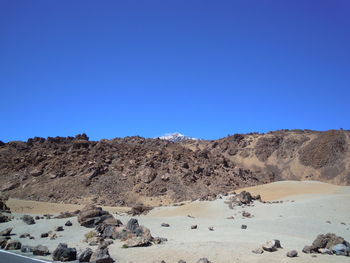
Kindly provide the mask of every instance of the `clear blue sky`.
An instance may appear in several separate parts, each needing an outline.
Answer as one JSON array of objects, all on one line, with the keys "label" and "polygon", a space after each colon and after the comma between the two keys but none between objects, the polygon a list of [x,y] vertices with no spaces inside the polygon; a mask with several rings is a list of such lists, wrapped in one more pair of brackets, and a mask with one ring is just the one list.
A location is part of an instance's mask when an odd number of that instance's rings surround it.
[{"label": "clear blue sky", "polygon": [[263,1],[259,0],[223,1],[188,0],[130,1],[48,0],[39,1],[0,0],[0,87],[1,91],[0,114],[0,141],[21,140],[36,136],[66,136],[84,132],[94,139],[121,137],[135,135],[154,137],[170,132],[178,131],[190,136],[213,139],[229,134],[280,129],[305,128],[321,130],[350,127],[350,1],[331,0]]}]

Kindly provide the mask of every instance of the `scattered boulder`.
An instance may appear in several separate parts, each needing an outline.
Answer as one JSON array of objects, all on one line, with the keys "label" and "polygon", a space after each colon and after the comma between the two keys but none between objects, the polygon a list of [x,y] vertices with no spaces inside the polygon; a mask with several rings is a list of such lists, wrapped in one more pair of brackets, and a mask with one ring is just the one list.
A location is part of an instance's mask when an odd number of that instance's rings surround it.
[{"label": "scattered boulder", "polygon": [[278,248],[282,248],[279,240],[272,240],[268,241],[262,246],[263,250],[270,252],[278,251],[277,250]]},{"label": "scattered boulder", "polygon": [[206,258],[201,258],[196,262],[199,263],[212,263]]},{"label": "scattered boulder", "polygon": [[1,231],[0,232],[0,236],[10,236],[11,233],[13,229],[14,228],[10,227],[5,229]]},{"label": "scattered boulder", "polygon": [[252,216],[249,212],[243,211],[242,214],[243,217],[251,218]]},{"label": "scattered boulder", "polygon": [[0,213],[0,223],[10,222],[9,221],[11,220],[10,217],[7,216]]},{"label": "scattered boulder", "polygon": [[152,207],[146,206],[142,204],[138,204],[138,205],[133,206],[131,210],[127,213],[133,216],[144,214],[147,214],[151,209],[152,211]]},{"label": "scattered boulder", "polygon": [[161,244],[168,241],[168,240],[169,239],[160,237],[156,237],[154,238],[153,238],[152,242],[156,244]]},{"label": "scattered boulder", "polygon": [[90,259],[93,253],[91,248],[87,248],[79,254],[78,257],[79,262],[90,262]]},{"label": "scattered boulder", "polygon": [[197,225],[193,225],[192,224],[191,229],[197,229]]},{"label": "scattered boulder", "polygon": [[65,224],[65,226],[72,226],[72,225],[71,221],[68,220]]},{"label": "scattered boulder", "polygon": [[64,243],[60,243],[57,248],[53,251],[52,257],[54,261],[59,261],[63,262],[72,261],[77,259],[77,253],[75,248],[68,248],[67,244]]},{"label": "scattered boulder", "polygon": [[167,223],[162,223],[161,226],[164,227],[169,227],[171,226]]},{"label": "scattered boulder", "polygon": [[64,231],[64,230],[63,226],[58,226],[54,228],[54,231],[61,232],[59,231]]},{"label": "scattered boulder", "polygon": [[113,263],[114,261],[110,256],[107,248],[102,249],[98,248],[95,252],[92,253],[90,260],[90,262],[103,263]]},{"label": "scattered boulder", "polygon": [[257,254],[261,254],[265,251],[261,248],[257,248],[253,250],[252,249],[252,253]]},{"label": "scattered boulder", "polygon": [[296,250],[292,250],[288,252],[287,252],[286,256],[289,257],[297,257],[298,253]]},{"label": "scattered boulder", "polygon": [[43,238],[47,238],[49,235],[49,233],[47,232],[43,233],[41,233],[40,237]]},{"label": "scattered boulder", "polygon": [[241,229],[247,229],[247,225],[243,225],[245,224],[241,225]]},{"label": "scattered boulder", "polygon": [[21,248],[21,252],[24,253],[29,253],[33,252],[33,247],[31,246],[26,245],[22,245]]},{"label": "scattered boulder", "polygon": [[113,217],[109,212],[105,211],[100,207],[96,207],[95,205],[88,205],[82,209],[83,210],[79,212],[78,217],[78,221],[80,225],[85,227],[92,228],[103,222],[105,219]]},{"label": "scattered boulder", "polygon": [[28,233],[24,233],[20,235],[19,238],[26,238],[33,239],[31,235]]},{"label": "scattered boulder", "polygon": [[33,255],[44,256],[46,256],[50,254],[49,250],[47,246],[39,245],[34,247],[32,253],[33,251]]},{"label": "scattered boulder", "polygon": [[321,234],[316,237],[311,246],[306,246],[303,248],[303,252],[306,253],[315,253],[334,254],[332,253],[339,255],[349,255],[350,251],[350,244],[343,238],[334,234],[335,233],[329,233],[325,234]]},{"label": "scattered boulder", "polygon": [[21,242],[20,242],[16,240],[8,240],[4,248],[6,250],[17,250],[21,249]]},{"label": "scattered boulder", "polygon": [[225,201],[229,206],[230,209],[233,209],[233,207],[238,205],[239,206],[248,205],[252,204],[254,200],[262,201],[260,195],[254,196],[252,196],[249,192],[245,191],[240,192],[242,193],[236,194],[234,195],[229,198],[229,200]]},{"label": "scattered boulder", "polygon": [[211,226],[209,227],[208,228],[209,231],[214,231],[214,227]]},{"label": "scattered boulder", "polygon": [[24,215],[22,218],[23,222],[24,222],[29,225],[35,224],[35,221],[33,217],[29,215]]},{"label": "scattered boulder", "polygon": [[4,249],[7,243],[8,239],[6,238],[0,238],[0,248],[3,249]]}]

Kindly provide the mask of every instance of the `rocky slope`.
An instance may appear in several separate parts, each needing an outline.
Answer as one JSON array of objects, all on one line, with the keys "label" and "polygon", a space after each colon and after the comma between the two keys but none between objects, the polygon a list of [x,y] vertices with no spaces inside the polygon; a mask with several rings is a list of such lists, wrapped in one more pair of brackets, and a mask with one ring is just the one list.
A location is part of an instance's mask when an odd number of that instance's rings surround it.
[{"label": "rocky slope", "polygon": [[349,131],[337,130],[322,132],[303,130],[288,131],[284,130],[262,134],[255,133],[242,135],[235,135],[213,141],[200,140],[196,141],[187,140],[177,143],[159,139],[148,139],[137,137],[116,138],[112,140],[90,141],[85,134],[72,137],[36,138],[30,139],[26,142],[15,141],[7,143],[0,143],[0,189],[2,193],[14,197],[42,201],[78,203],[86,203],[92,200],[98,204],[111,205],[132,205],[136,203],[143,203],[153,205],[163,204],[191,199],[205,198],[241,187],[261,184],[283,179],[311,180],[315,179],[344,185],[350,184],[350,176]]}]

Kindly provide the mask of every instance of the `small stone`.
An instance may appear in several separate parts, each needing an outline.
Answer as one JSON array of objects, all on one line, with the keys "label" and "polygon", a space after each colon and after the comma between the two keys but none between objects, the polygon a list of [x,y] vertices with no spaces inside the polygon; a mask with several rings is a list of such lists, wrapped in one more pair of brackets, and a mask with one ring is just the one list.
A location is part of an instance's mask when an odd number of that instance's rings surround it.
[{"label": "small stone", "polygon": [[193,225],[192,224],[191,229],[197,229],[197,225]]},{"label": "small stone", "polygon": [[214,227],[211,226],[209,227],[208,228],[209,231],[214,231]]},{"label": "small stone", "polygon": [[68,220],[65,224],[65,226],[72,226],[72,225],[71,221]]},{"label": "small stone", "polygon": [[29,253],[33,252],[33,247],[32,246],[24,245],[21,247],[21,252],[24,253]]},{"label": "small stone", "polygon": [[162,223],[161,226],[164,227],[169,227],[171,226],[167,223]]},{"label": "small stone", "polygon": [[196,262],[199,263],[212,263],[206,258],[201,258]]},{"label": "small stone", "polygon": [[177,262],[180,263],[185,263],[187,262],[181,259]]},{"label": "small stone", "polygon": [[272,252],[276,251],[278,248],[282,248],[279,240],[272,240],[267,242],[261,247],[266,251],[271,252]]},{"label": "small stone", "polygon": [[298,253],[296,250],[292,250],[292,251],[287,252],[287,257],[297,257]]},{"label": "small stone", "polygon": [[47,238],[49,234],[46,232],[44,233],[43,233],[39,236],[42,238]]},{"label": "small stone", "polygon": [[253,250],[252,249],[252,253],[257,254],[261,254],[265,251],[261,248],[257,248]]},{"label": "small stone", "polygon": [[241,229],[247,229],[247,225],[241,225]]},{"label": "small stone", "polygon": [[57,232],[61,231],[64,231],[63,226],[59,226],[55,227],[54,231],[59,231]]}]

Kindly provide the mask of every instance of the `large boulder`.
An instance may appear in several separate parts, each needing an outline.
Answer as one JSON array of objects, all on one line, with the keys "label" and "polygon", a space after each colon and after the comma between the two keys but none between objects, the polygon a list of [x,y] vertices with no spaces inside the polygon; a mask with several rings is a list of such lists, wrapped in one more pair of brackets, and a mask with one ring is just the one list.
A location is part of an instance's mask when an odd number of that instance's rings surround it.
[{"label": "large boulder", "polygon": [[105,211],[100,207],[96,207],[95,205],[88,205],[85,207],[79,212],[78,217],[78,221],[80,225],[86,227],[91,228],[95,227],[101,223],[108,218],[112,218],[113,217],[109,212]]},{"label": "large boulder", "polygon": [[75,248],[68,248],[67,244],[63,243],[60,243],[56,249],[53,252],[52,256],[54,261],[59,261],[64,262],[76,260],[77,256],[77,253]]},{"label": "large boulder", "polygon": [[133,216],[144,214],[147,214],[151,209],[152,211],[152,207],[146,206],[142,204],[138,204],[134,206],[133,206],[129,212],[128,210],[128,214],[129,214]]},{"label": "large boulder", "polygon": [[3,249],[4,249],[8,241],[8,239],[6,238],[0,238],[0,248]]},{"label": "large boulder", "polygon": [[350,244],[343,238],[334,234],[335,233],[329,233],[325,234],[321,234],[316,237],[311,246],[305,246],[303,250],[304,253],[312,253],[333,254],[331,253],[342,255],[348,255],[348,251],[350,251]]},{"label": "large boulder", "polygon": [[6,250],[17,250],[21,249],[21,242],[20,242],[16,240],[8,240],[4,248]]},{"label": "large boulder", "polygon": [[22,218],[23,222],[24,222],[29,225],[35,224],[35,221],[33,217],[29,215],[24,215]]},{"label": "large boulder", "polygon": [[99,248],[91,255],[90,262],[103,263],[112,263],[115,261],[110,257],[109,253],[108,248]]},{"label": "large boulder", "polygon": [[14,228],[10,227],[5,229],[1,231],[0,232],[0,236],[10,236],[11,233],[13,229]]},{"label": "large boulder", "polygon": [[0,223],[10,222],[9,221],[11,220],[10,217],[7,216],[0,213]]},{"label": "large boulder", "polygon": [[79,254],[78,257],[79,262],[90,262],[90,259],[93,253],[91,248],[87,248]]},{"label": "large boulder", "polygon": [[24,253],[32,253],[34,248],[34,247],[26,245],[22,245],[21,248],[21,252]]},{"label": "large boulder", "polygon": [[116,239],[117,237],[117,227],[119,227],[123,225],[121,221],[120,220],[113,217],[111,217],[106,219],[95,228],[97,232],[99,232],[100,233],[102,238],[107,238]]},{"label": "large boulder", "polygon": [[39,245],[37,247],[36,245],[33,249],[33,255],[44,256],[46,256],[50,254],[49,250],[47,246]]}]

